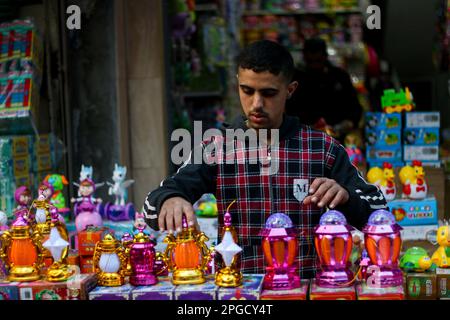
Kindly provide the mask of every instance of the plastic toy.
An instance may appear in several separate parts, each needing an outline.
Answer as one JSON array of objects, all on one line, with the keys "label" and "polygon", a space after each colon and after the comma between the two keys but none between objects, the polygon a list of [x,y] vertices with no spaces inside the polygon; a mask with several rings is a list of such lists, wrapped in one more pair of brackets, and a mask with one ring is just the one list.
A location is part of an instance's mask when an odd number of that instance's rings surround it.
[{"label": "plastic toy", "polygon": [[403,275],[398,266],[400,252],[402,244],[402,240],[400,234],[402,227],[397,224],[393,215],[389,212],[385,210],[376,210],[370,216],[367,224],[362,230],[365,236],[365,247],[370,261],[366,273],[366,284],[370,287],[393,287],[402,285],[403,281]]},{"label": "plastic toy", "polygon": [[450,268],[450,227],[446,221],[445,225],[439,227],[437,233],[437,243],[439,244],[439,248],[433,253],[431,260],[437,267],[442,268]]},{"label": "plastic toy", "polygon": [[130,185],[134,183],[134,180],[125,180],[127,171],[127,167],[122,167],[115,163],[115,168],[112,179],[115,183],[106,182],[110,186],[108,191],[109,195],[115,195],[115,200],[114,204],[108,203],[105,206],[105,214],[107,218],[113,221],[122,221],[132,219],[134,219],[135,215],[135,211],[134,206],[130,203],[126,204],[127,193],[127,189]]},{"label": "plastic toy", "polygon": [[403,185],[403,193],[402,197],[417,200],[426,198],[427,194],[428,188],[427,184],[424,178],[425,174],[421,161],[414,160],[412,163],[412,166],[407,165],[400,170],[399,175],[400,180]]},{"label": "plastic toy", "polygon": [[397,112],[399,113],[403,111],[411,111],[415,106],[413,99],[412,93],[410,91],[407,86],[404,91],[402,88],[398,93],[394,89],[384,90],[383,95],[381,98],[381,102],[382,106],[384,112],[388,113],[392,113]]},{"label": "plastic toy", "polygon": [[15,199],[18,204],[17,208],[14,210],[14,214],[16,219],[20,216],[26,216],[29,210],[30,205],[32,198],[31,192],[28,187],[24,186],[20,186],[22,187],[17,188],[14,194]]},{"label": "plastic toy", "polygon": [[102,199],[92,197],[95,191],[96,185],[91,179],[87,178],[80,183],[78,193],[82,196],[76,199],[72,198],[70,202],[75,203],[74,212],[76,217],[75,222],[76,228],[78,232],[84,231],[87,227],[87,226],[91,225],[95,227],[99,227],[103,226],[102,216],[100,215]]},{"label": "plastic toy", "polygon": [[44,181],[49,183],[53,189],[53,194],[51,198],[50,203],[56,207],[61,215],[65,218],[66,222],[68,222],[69,218],[68,212],[69,213],[71,209],[67,207],[66,202],[64,195],[62,191],[65,185],[69,185],[67,179],[64,175],[56,174],[47,175]]},{"label": "plastic toy", "polygon": [[335,287],[350,286],[353,275],[350,269],[349,260],[353,245],[351,232],[354,228],[347,224],[346,217],[340,212],[335,210],[331,210],[324,213],[321,218],[319,225],[315,227],[314,234],[315,232],[314,240],[317,253],[320,259],[321,270],[316,275],[317,284],[322,287]]},{"label": "plastic toy", "polygon": [[408,249],[400,259],[400,268],[407,272],[423,272],[431,268],[432,264],[431,258],[428,255],[427,251],[420,247],[413,247]]},{"label": "plastic toy", "polygon": [[364,163],[364,159],[363,154],[361,150],[362,144],[361,138],[358,134],[354,133],[350,133],[345,136],[344,142],[345,148],[352,164],[357,167],[362,164]]},{"label": "plastic toy", "polygon": [[380,188],[386,199],[388,201],[395,199],[396,195],[395,176],[392,164],[387,162],[383,162],[383,168],[375,167],[372,168],[368,171],[367,176],[368,182],[374,184],[379,188]]},{"label": "plastic toy", "polygon": [[7,221],[8,223],[8,218],[5,212],[1,211],[0,212],[0,232],[5,231],[9,229],[8,226]]},{"label": "plastic toy", "polygon": [[217,204],[215,197],[211,194],[206,194],[194,205],[194,209],[197,216],[212,217],[217,217],[218,213]]}]

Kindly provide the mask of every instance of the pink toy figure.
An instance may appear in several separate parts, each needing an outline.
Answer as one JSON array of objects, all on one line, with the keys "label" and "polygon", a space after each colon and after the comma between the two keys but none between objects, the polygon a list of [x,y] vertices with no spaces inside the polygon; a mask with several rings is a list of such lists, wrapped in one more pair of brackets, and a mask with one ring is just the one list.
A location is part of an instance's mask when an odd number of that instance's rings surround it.
[{"label": "pink toy figure", "polygon": [[16,189],[14,196],[16,201],[18,205],[16,209],[14,211],[15,218],[22,217],[27,215],[29,210],[31,200],[32,200],[31,192],[28,187],[24,186],[20,186],[20,187]]},{"label": "pink toy figure", "polygon": [[351,232],[354,228],[347,224],[346,218],[341,212],[334,210],[330,210],[322,215],[318,226],[315,227],[315,247],[320,260],[321,270],[317,273],[316,278],[317,284],[322,287],[340,287],[344,285],[350,285],[353,275],[349,268],[349,260],[352,250],[353,245]]},{"label": "pink toy figure", "polygon": [[388,211],[384,210],[376,210],[371,215],[367,224],[363,229],[365,236],[365,247],[370,260],[369,265],[367,269],[366,282],[369,287],[383,287],[400,286],[403,282],[403,278],[402,271],[398,268],[398,263],[402,242],[400,234],[401,227],[396,223],[394,215]]},{"label": "pink toy figure", "polygon": [[[44,201],[48,204],[49,208],[49,212],[51,216],[52,221],[60,221],[65,226],[65,221],[63,217],[59,214],[58,209],[49,202],[52,196],[54,191],[52,185],[44,180],[39,187],[38,192],[38,196],[37,201],[40,202]],[[45,213],[41,210],[36,210],[36,216],[28,216],[27,219],[29,221],[35,221],[38,223],[42,223],[46,221]],[[35,202],[33,202],[32,207],[38,209]]]},{"label": "pink toy figure", "polygon": [[265,228],[261,230],[260,235],[263,236],[262,247],[267,265],[263,285],[265,289],[274,290],[287,290],[300,287],[300,278],[296,266],[294,266],[295,258],[298,252],[298,246],[297,233],[293,227],[291,219],[285,213],[275,213],[270,216],[266,222]]},{"label": "pink toy figure", "polygon": [[76,199],[72,198],[71,201],[72,203],[76,203],[74,211],[76,215],[75,224],[78,232],[84,231],[88,226],[101,227],[103,226],[102,218],[100,214],[97,209],[96,203],[100,203],[103,201],[101,199],[97,199],[91,196],[95,190],[95,183],[91,179],[87,178],[80,183],[79,189],[79,193],[82,197]]}]

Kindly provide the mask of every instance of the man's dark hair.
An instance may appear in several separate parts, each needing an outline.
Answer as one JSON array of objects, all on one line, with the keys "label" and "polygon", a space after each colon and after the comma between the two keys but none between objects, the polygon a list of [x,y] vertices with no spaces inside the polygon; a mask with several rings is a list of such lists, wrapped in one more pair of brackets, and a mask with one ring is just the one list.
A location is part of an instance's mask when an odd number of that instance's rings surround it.
[{"label": "man's dark hair", "polygon": [[243,50],[238,57],[238,67],[245,69],[250,69],[257,73],[268,71],[276,76],[282,73],[288,82],[292,81],[295,69],[293,59],[289,51],[281,45],[275,42],[267,40],[261,40],[252,43]]},{"label": "man's dark hair", "polygon": [[319,38],[309,38],[311,39],[307,39],[304,43],[303,52],[306,53],[310,53],[314,54],[316,53],[320,53],[326,56],[328,56],[327,49],[327,45],[325,41],[323,39]]}]

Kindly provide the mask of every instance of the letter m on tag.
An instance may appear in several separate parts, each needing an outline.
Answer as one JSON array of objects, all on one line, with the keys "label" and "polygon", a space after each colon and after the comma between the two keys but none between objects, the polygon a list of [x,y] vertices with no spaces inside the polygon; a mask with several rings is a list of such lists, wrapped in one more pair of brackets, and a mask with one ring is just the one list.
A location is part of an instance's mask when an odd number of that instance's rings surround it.
[{"label": "letter m on tag", "polygon": [[294,196],[299,202],[302,202],[307,195],[308,194],[309,186],[309,180],[307,179],[294,179],[294,183],[293,181],[294,186],[293,190]]}]

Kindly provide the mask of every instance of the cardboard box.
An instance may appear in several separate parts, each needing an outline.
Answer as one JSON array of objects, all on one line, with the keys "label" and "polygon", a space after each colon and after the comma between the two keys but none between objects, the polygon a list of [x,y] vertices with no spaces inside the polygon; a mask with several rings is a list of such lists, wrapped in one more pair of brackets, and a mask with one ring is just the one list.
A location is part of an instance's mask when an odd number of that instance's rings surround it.
[{"label": "cardboard box", "polygon": [[0,158],[11,158],[29,155],[32,151],[32,136],[24,135],[26,136],[10,136],[0,137]]},{"label": "cardboard box", "polygon": [[437,201],[436,201],[435,197],[431,197],[421,200],[399,199],[392,200],[388,204],[389,208],[396,218],[398,224],[402,226],[432,225],[436,225],[438,221]]},{"label": "cardboard box", "polygon": [[378,129],[374,130],[366,130],[365,137],[366,135],[366,143],[368,146],[385,148],[383,147],[395,147],[397,148],[401,146],[402,142],[402,137],[400,129]]},{"label": "cardboard box", "polygon": [[410,161],[416,160],[425,161],[438,161],[439,159],[439,146],[414,145],[414,146],[405,145],[403,149],[403,153],[404,155],[403,159],[405,162]]},{"label": "cardboard box", "polygon": [[402,240],[404,241],[423,240],[427,240],[436,239],[436,234],[438,227],[437,223],[436,225],[431,225],[409,226],[403,226],[403,230],[400,231]]},{"label": "cardboard box", "polygon": [[105,227],[100,228],[89,228],[83,231],[78,233],[78,251],[80,256],[93,256],[95,249],[96,243],[102,240],[103,238],[110,230]]},{"label": "cardboard box", "polygon": [[66,283],[64,282],[59,283],[55,282],[49,282],[41,280],[40,281],[19,283],[19,294],[20,300],[67,300],[68,296],[68,289]]},{"label": "cardboard box", "polygon": [[19,283],[17,282],[0,281],[0,300],[19,300],[18,287]]},{"label": "cardboard box", "polygon": [[88,300],[88,296],[89,292],[95,288],[97,284],[97,274],[76,274],[69,279],[66,283],[68,290],[68,300]]},{"label": "cardboard box", "polygon": [[402,149],[397,147],[374,147],[368,146],[366,149],[366,158],[368,162],[375,160],[381,162],[387,161],[388,162],[401,162],[403,161],[402,154]]},{"label": "cardboard box", "polygon": [[405,114],[405,128],[421,128],[425,127],[430,128],[440,128],[440,112],[409,112]]},{"label": "cardboard box", "polygon": [[134,288],[133,286],[127,283],[125,285],[117,287],[97,287],[89,292],[89,300],[131,300],[131,293]]},{"label": "cardboard box", "polygon": [[29,175],[32,171],[31,160],[29,155],[26,156],[16,157],[12,159],[12,173],[15,177],[19,177]]},{"label": "cardboard box", "polygon": [[437,300],[437,287],[436,274],[429,272],[425,272],[423,273],[409,273],[405,274],[406,282],[405,290],[406,294],[406,299],[411,300]]},{"label": "cardboard box", "polygon": [[243,284],[242,286],[235,288],[219,288],[217,300],[259,300],[261,295],[263,283],[264,275],[262,274],[254,274],[252,275],[244,275]]},{"label": "cardboard box", "polygon": [[174,295],[175,285],[173,285],[169,277],[158,277],[158,284],[151,286],[139,286],[134,288],[131,293],[132,300],[174,300]]},{"label": "cardboard box", "polygon": [[50,153],[45,153],[43,154],[38,154],[34,156],[33,161],[33,168],[34,172],[41,172],[51,170],[53,169],[52,157]]},{"label": "cardboard box", "polygon": [[348,287],[338,288],[326,288],[318,286],[316,280],[312,278],[310,289],[310,300],[356,300],[356,294],[354,284]]},{"label": "cardboard box", "polygon": [[439,134],[440,136],[439,128],[410,128],[404,129],[403,136],[403,141],[405,145],[439,145]]},{"label": "cardboard box", "polygon": [[87,273],[94,273],[93,256],[80,256],[80,265],[79,263],[80,268],[80,272],[84,274]]},{"label": "cardboard box", "polygon": [[192,285],[177,285],[174,291],[174,300],[217,300],[217,291],[218,287],[215,284],[214,280],[214,276],[206,276],[206,282],[202,284]]},{"label": "cardboard box", "polygon": [[404,290],[403,286],[393,287],[381,288],[377,288],[369,287],[364,283],[360,283],[356,285],[356,292],[358,300],[404,300],[405,296]]},{"label": "cardboard box", "polygon": [[301,282],[301,287],[290,290],[270,290],[264,289],[261,294],[260,300],[307,300],[309,286],[310,280],[308,279],[302,279]]},{"label": "cardboard box", "polygon": [[437,295],[439,299],[450,299],[450,269],[437,268],[436,270],[437,282]]},{"label": "cardboard box", "polygon": [[52,142],[53,136],[49,134],[43,134],[36,137],[34,137],[33,142],[36,156],[37,155],[46,154],[50,154],[53,149],[53,144]]},{"label": "cardboard box", "polygon": [[386,129],[384,128],[391,129],[402,129],[402,118],[400,113],[393,113],[389,114],[380,112],[365,112],[365,121],[366,129]]}]

